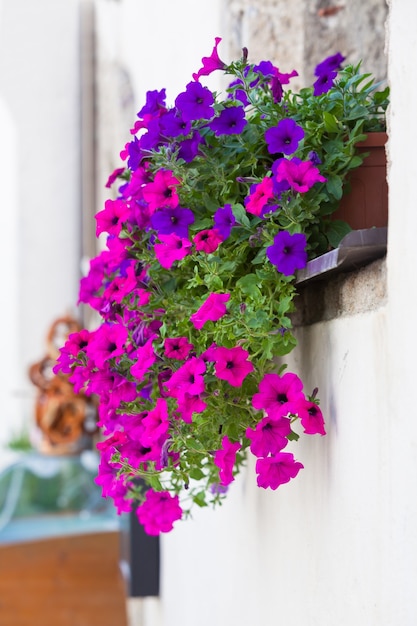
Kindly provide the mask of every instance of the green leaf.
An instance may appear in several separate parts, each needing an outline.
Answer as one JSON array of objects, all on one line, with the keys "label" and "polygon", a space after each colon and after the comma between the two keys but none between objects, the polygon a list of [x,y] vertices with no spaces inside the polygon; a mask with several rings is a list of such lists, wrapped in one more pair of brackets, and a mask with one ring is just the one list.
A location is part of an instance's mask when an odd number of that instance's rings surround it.
[{"label": "green leaf", "polygon": [[344,237],[352,230],[350,226],[345,222],[340,220],[333,220],[330,224],[326,232],[327,237],[330,244],[333,248],[337,248]]},{"label": "green leaf", "polygon": [[323,119],[326,131],[330,133],[332,132],[336,133],[339,132],[339,126],[337,118],[332,114],[327,111],[323,111]]},{"label": "green leaf", "polygon": [[236,204],[232,205],[232,211],[235,218],[239,224],[249,227],[250,225],[250,221],[243,205],[239,204]]},{"label": "green leaf", "polygon": [[204,478],[204,472],[200,469],[196,467],[189,471],[189,477],[195,480],[200,480]]},{"label": "green leaf", "polygon": [[236,282],[236,286],[241,289],[243,293],[248,295],[255,299],[258,299],[262,297],[262,294],[258,286],[259,282],[258,278],[255,274],[251,273],[246,275],[241,278]]},{"label": "green leaf", "polygon": [[343,183],[341,177],[336,175],[332,175],[328,177],[326,185],[329,192],[335,199],[340,200],[343,194]]}]

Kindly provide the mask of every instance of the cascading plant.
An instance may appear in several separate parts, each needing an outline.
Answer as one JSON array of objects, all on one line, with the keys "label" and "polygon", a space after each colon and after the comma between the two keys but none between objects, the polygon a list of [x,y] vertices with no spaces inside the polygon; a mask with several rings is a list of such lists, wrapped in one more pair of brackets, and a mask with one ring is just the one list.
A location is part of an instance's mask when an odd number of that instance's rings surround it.
[{"label": "cascading plant", "polygon": [[[62,350],[54,371],[68,375],[76,389],[98,396],[101,462],[97,479],[105,495],[113,498],[119,513],[135,508],[139,520],[150,535],[171,530],[175,521],[190,514],[193,505],[220,504],[249,453],[256,457],[257,485],[273,489],[295,477],[303,466],[285,446],[303,433],[325,435],[325,426],[316,391],[307,394],[298,375],[276,366],[276,359],[289,353],[297,344],[290,325],[296,292],[295,275],[310,259],[337,246],[350,226],[331,217],[343,195],[347,174],[363,162],[355,148],[368,132],[384,128],[389,89],[379,91],[371,76],[360,72],[360,64],[341,67],[345,59],[339,52],[316,67],[316,83],[294,94],[288,85],[297,72],[283,73],[269,61],[248,64],[246,49],[241,59],[228,65],[218,57],[218,37],[212,52],[171,106],[167,106],[165,90],[149,92],[121,157],[124,165],[112,173],[106,186],[118,188],[96,217],[98,237],[106,236],[107,245],[90,263],[89,273],[81,280],[79,301],[100,312],[100,325],[71,334]],[[214,71],[222,71],[229,82],[223,93],[214,93],[200,81]]]}]

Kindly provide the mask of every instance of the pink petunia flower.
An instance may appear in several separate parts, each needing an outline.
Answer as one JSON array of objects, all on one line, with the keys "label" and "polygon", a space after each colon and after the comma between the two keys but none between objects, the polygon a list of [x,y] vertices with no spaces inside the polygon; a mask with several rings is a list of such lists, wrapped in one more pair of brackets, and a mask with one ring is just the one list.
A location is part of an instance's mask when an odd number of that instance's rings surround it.
[{"label": "pink petunia flower", "polygon": [[318,168],[314,166],[311,161],[301,161],[297,158],[283,159],[278,165],[276,178],[278,182],[287,181],[294,190],[301,193],[306,193],[316,182],[326,182],[327,179],[320,174]]},{"label": "pink petunia flower", "polygon": [[176,188],[181,182],[168,170],[158,170],[153,181],[147,184],[142,190],[144,199],[148,203],[149,207],[152,212],[160,208],[175,208],[179,202],[178,196]]},{"label": "pink petunia flower", "polygon": [[128,338],[128,330],[121,324],[110,324],[104,323],[90,335],[90,340],[86,349],[87,357],[91,359],[98,368],[103,368],[106,361],[112,358],[121,356],[125,351],[125,344]]},{"label": "pink petunia flower", "polygon": [[130,357],[136,358],[136,362],[132,365],[130,369],[130,373],[137,379],[142,382],[146,373],[150,368],[156,360],[156,357],[153,346],[153,340],[156,336],[154,335],[149,338],[144,345],[137,348],[135,352]]},{"label": "pink petunia flower", "polygon": [[207,254],[213,253],[218,247],[223,240],[219,232],[215,229],[207,229],[201,231],[195,235],[193,242],[197,251],[201,251]]},{"label": "pink petunia flower", "polygon": [[192,357],[181,366],[163,385],[168,389],[170,396],[175,397],[182,397],[186,394],[193,396],[199,396],[205,389],[204,374],[206,370],[206,365],[204,361],[196,357]]},{"label": "pink petunia flower", "polygon": [[164,344],[165,356],[169,358],[181,360],[185,360],[194,346],[190,343],[186,337],[179,337],[175,338],[165,338]]},{"label": "pink petunia flower", "polygon": [[222,440],[222,448],[215,452],[214,463],[219,469],[219,477],[221,485],[228,485],[234,480],[233,473],[233,468],[235,463],[237,451],[242,447],[239,442],[232,443],[227,436],[224,436]]},{"label": "pink petunia flower", "polygon": [[289,404],[290,412],[299,416],[302,425],[306,434],[316,434],[325,435],[326,433],[324,425],[324,419],[321,411],[318,405],[313,402],[305,399]]},{"label": "pink petunia flower", "polygon": [[284,415],[289,412],[288,403],[302,401],[305,397],[302,391],[303,384],[300,378],[294,373],[287,373],[282,376],[274,373],[269,373],[264,376],[259,385],[259,392],[253,396],[252,403],[255,409],[264,410],[270,415]]},{"label": "pink petunia flower", "polygon": [[119,199],[114,200],[108,199],[105,203],[105,208],[97,213],[95,217],[97,223],[96,230],[96,236],[99,236],[102,232],[117,236],[120,232],[123,224],[128,218],[130,214],[130,209],[124,201]]},{"label": "pink petunia flower", "polygon": [[282,416],[276,417],[272,417],[266,416],[256,425],[255,429],[247,428],[246,435],[251,442],[250,449],[253,454],[258,457],[265,457],[269,455],[274,455],[279,452],[287,445],[288,441],[287,437],[291,431],[291,426],[290,419]]},{"label": "pink petunia flower", "polygon": [[223,294],[211,293],[199,309],[195,313],[191,315],[190,320],[196,329],[201,329],[207,321],[216,321],[226,314],[227,310],[225,303],[229,301],[230,297],[230,294]]},{"label": "pink petunia flower", "polygon": [[177,412],[180,419],[187,423],[192,423],[192,417],[193,413],[201,413],[207,408],[207,404],[202,400],[200,396],[196,396],[185,393],[177,398],[178,411]]},{"label": "pink petunia flower", "polygon": [[217,347],[214,353],[215,359],[215,373],[218,378],[226,381],[231,385],[237,387],[241,386],[245,377],[255,369],[253,365],[249,360],[248,362],[249,353],[240,346],[237,346],[232,348]]},{"label": "pink petunia flower", "polygon": [[139,521],[144,527],[145,532],[150,535],[158,535],[162,532],[168,532],[172,530],[174,522],[182,518],[182,510],[179,504],[179,498],[177,495],[173,496],[167,491],[157,492],[152,489],[148,489],[144,502],[136,509],[136,514]]},{"label": "pink petunia flower", "polygon": [[167,402],[164,398],[158,398],[154,408],[143,418],[142,423],[144,427],[144,430],[141,436],[141,444],[147,447],[162,446],[167,436],[169,425],[168,407]]},{"label": "pink petunia flower", "polygon": [[170,269],[175,261],[182,259],[190,253],[192,245],[188,239],[181,238],[174,233],[167,235],[159,235],[160,243],[155,244],[154,247],[155,255],[162,267],[166,269]]},{"label": "pink petunia flower", "polygon": [[295,461],[293,453],[279,452],[273,456],[269,456],[265,458],[259,458],[256,463],[257,483],[259,487],[275,490],[282,484],[289,482],[292,478],[296,477],[298,473],[304,466],[299,462]]},{"label": "pink petunia flower", "polygon": [[226,64],[219,58],[217,50],[218,44],[223,40],[219,37],[215,37],[215,43],[211,55],[208,57],[203,57],[202,62],[203,66],[199,69],[197,73],[193,73],[192,76],[195,81],[199,80],[200,76],[208,76],[214,71],[219,69],[220,70],[225,68]]},{"label": "pink petunia flower", "polygon": [[259,183],[252,185],[249,196],[245,197],[245,207],[248,212],[257,216],[262,215],[262,211],[273,197],[273,182],[272,178],[266,177]]}]

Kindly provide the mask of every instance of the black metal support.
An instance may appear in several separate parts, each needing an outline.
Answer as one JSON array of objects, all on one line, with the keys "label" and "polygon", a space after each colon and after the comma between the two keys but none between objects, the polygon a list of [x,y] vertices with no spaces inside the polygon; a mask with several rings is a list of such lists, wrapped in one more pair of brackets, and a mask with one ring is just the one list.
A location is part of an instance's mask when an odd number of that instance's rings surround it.
[{"label": "black metal support", "polygon": [[160,588],[160,547],[159,536],[151,536],[147,535],[138,520],[135,512],[133,509],[130,514],[125,516],[125,528],[122,532],[122,569],[125,576],[128,597],[135,597],[158,596]]}]

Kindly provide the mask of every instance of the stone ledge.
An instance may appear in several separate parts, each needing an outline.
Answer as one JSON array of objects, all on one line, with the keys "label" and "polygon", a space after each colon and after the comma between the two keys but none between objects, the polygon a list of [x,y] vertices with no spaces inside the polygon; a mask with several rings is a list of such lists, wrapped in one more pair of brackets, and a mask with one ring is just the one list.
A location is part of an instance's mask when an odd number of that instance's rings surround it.
[{"label": "stone ledge", "polygon": [[386,276],[386,257],[375,261],[361,269],[334,276],[328,280],[314,281],[299,285],[295,302],[296,310],[291,317],[294,327],[304,326],[346,316],[354,315],[377,309],[385,304],[387,299]]}]

